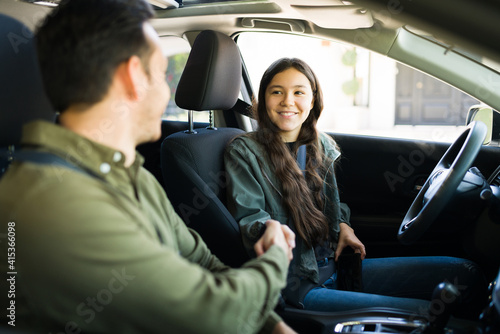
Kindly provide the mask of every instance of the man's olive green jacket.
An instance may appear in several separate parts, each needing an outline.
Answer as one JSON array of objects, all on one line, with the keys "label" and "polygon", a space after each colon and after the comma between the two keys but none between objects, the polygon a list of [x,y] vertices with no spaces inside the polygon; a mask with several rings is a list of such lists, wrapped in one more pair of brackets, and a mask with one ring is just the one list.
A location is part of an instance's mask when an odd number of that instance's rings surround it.
[{"label": "man's olive green jacket", "polygon": [[[264,326],[261,332],[270,332],[279,318],[273,311],[280,291],[285,285],[288,263],[284,250],[274,245],[262,256],[245,264],[241,269],[230,269],[212,255],[199,235],[185,226],[174,210],[156,179],[142,167],[143,158],[139,156],[129,168],[125,168],[123,153],[80,136],[58,125],[37,121],[24,128],[23,145],[57,154],[89,172],[81,172],[55,165],[15,161],[0,181],[0,233],[7,235],[8,225],[15,228],[15,261],[12,268],[7,268],[7,243],[2,240],[0,267],[3,273],[12,272],[15,280],[15,296],[6,302],[15,303],[15,324],[17,328],[30,327],[44,333],[255,333]],[[95,136],[104,135],[105,128],[96,130]],[[7,286],[2,288],[2,296],[7,297]]]}]

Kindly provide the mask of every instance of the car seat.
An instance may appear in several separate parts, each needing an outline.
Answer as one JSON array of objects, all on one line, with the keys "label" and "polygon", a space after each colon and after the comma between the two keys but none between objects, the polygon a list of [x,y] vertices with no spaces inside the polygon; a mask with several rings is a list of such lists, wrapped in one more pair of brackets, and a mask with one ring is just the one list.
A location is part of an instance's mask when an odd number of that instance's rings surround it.
[{"label": "car seat", "polygon": [[[14,148],[20,141],[23,124],[36,119],[53,120],[55,114],[44,92],[38,65],[33,35],[29,28],[20,22],[4,14],[0,14],[0,64],[0,172],[0,176],[5,172],[10,162],[13,158]],[[0,333],[29,333],[18,329],[19,323],[17,328],[7,324],[13,319],[7,318],[7,312],[0,316]],[[6,293],[1,305],[6,306],[8,302]]]},{"label": "car seat", "polygon": [[[240,128],[217,128],[210,126],[202,129],[192,129],[170,135],[163,141],[161,149],[161,164],[166,193],[177,212],[187,225],[198,232],[212,252],[224,263],[233,267],[238,267],[247,260],[248,256],[243,246],[238,225],[225,206],[226,188],[227,181],[223,164],[223,153],[228,142],[237,135],[244,133]],[[185,68],[180,79],[175,98],[176,104],[180,107],[191,111],[226,110],[232,108],[237,103],[241,82],[242,65],[238,48],[231,38],[221,33],[207,30],[200,33],[194,43]]]},{"label": "car seat", "polygon": [[55,115],[50,103],[44,92],[35,49],[34,36],[30,29],[20,22],[4,14],[0,14],[0,36],[4,37],[0,39],[0,126],[0,176],[5,172],[14,152],[14,148],[20,141],[23,124],[36,119],[53,120]]}]

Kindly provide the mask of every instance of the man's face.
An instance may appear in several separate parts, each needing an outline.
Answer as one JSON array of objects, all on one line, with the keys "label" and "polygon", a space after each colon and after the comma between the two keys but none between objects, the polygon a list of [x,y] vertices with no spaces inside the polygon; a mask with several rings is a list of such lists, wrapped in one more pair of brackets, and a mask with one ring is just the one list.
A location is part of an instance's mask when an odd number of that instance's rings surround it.
[{"label": "man's face", "polygon": [[154,141],[158,140],[161,136],[161,117],[165,110],[170,98],[170,90],[167,84],[166,80],[167,60],[162,51],[159,41],[159,37],[154,29],[149,23],[145,23],[143,29],[147,39],[153,49],[152,53],[149,60],[149,77],[141,88],[141,104],[139,110],[136,127],[137,139],[137,144]]}]

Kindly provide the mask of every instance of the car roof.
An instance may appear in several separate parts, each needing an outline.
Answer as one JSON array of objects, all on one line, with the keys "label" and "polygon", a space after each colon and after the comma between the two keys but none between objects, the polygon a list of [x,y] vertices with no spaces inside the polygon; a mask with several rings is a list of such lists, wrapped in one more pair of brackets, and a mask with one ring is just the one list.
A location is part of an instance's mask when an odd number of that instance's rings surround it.
[{"label": "car roof", "polygon": [[[321,34],[321,28],[346,30],[372,27],[375,23],[379,23],[386,28],[395,29],[409,23],[457,44],[466,44],[470,47],[479,47],[494,57],[499,57],[500,46],[498,42],[500,35],[500,29],[496,29],[500,18],[500,11],[497,0],[442,0],[438,2],[431,0],[278,0],[271,1],[261,0],[149,0],[156,8],[158,18],[184,18],[186,22],[178,26],[184,30],[190,26],[196,27],[196,16],[205,16],[200,22],[206,30],[210,16],[215,15],[220,19],[218,26],[223,29],[228,15],[232,22],[231,26],[235,27],[234,20],[235,16],[240,22],[244,18],[285,18],[305,21],[306,28],[317,29]],[[14,16],[33,28],[50,9],[51,5],[57,5],[61,0],[3,0],[0,8],[1,12]],[[176,3],[178,7],[159,8],[163,2],[167,7],[169,3]],[[33,6],[33,4],[42,4],[47,6]],[[245,27],[245,22],[240,23]]]},{"label": "car roof", "polygon": [[[443,0],[438,2],[430,0],[284,0],[162,0],[149,0],[153,5],[175,3],[178,7],[161,8],[155,5],[157,15],[156,26],[160,32],[164,31],[181,36],[188,31],[196,31],[211,29],[229,34],[248,28],[274,29],[287,30],[287,25],[291,32],[310,33],[319,36],[323,35],[332,36],[348,41],[353,44],[360,44],[352,36],[352,30],[369,29],[384,29],[392,32],[394,38],[398,29],[409,24],[413,25],[428,32],[439,40],[445,40],[454,45],[462,45],[469,49],[480,48],[481,52],[500,62],[500,30],[496,26],[500,19],[500,11],[498,1],[478,0]],[[51,5],[57,5],[61,0],[3,0],[0,6],[0,11],[19,19],[32,30],[51,9]],[[36,6],[32,4],[42,4],[50,6]]]},{"label": "car roof", "polygon": [[[462,60],[453,54],[460,47],[500,63],[500,29],[495,28],[500,19],[500,11],[497,1],[477,0],[418,0],[274,0],[228,0],[224,1],[202,0],[149,0],[153,5],[173,3],[179,6],[156,7],[156,17],[152,22],[160,36],[178,36],[192,42],[200,31],[210,29],[234,36],[246,31],[270,31],[306,35],[344,42],[376,52],[428,73],[470,94],[477,90],[478,81],[491,81],[477,98],[495,108],[500,108],[500,93],[498,87],[500,75],[478,64],[469,64],[463,74],[456,70]],[[33,30],[52,8],[33,5],[38,0],[3,0],[0,6],[0,12],[16,17]],[[53,5],[60,0],[45,0]],[[416,53],[420,47],[423,54]]]}]

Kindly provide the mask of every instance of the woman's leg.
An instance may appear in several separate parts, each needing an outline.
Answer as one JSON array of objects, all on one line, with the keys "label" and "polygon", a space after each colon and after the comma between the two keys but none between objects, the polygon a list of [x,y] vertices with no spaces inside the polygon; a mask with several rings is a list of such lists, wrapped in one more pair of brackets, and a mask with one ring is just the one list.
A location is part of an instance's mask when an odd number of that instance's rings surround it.
[{"label": "woman's leg", "polygon": [[411,312],[417,315],[426,315],[430,305],[429,301],[416,299],[395,297],[367,293],[337,290],[328,288],[328,280],[326,287],[319,287],[311,290],[306,296],[304,300],[304,309],[309,310],[332,312],[343,311],[371,307],[381,307],[394,308]]},{"label": "woman's leg", "polygon": [[363,262],[363,276],[364,292],[389,296],[430,300],[434,289],[440,282],[448,282],[454,284],[460,294],[456,315],[477,318],[481,310],[486,306],[487,290],[487,283],[481,270],[474,262],[459,258],[434,256],[432,257],[410,257],[367,259]]},{"label": "woman's leg", "polygon": [[314,289],[309,292],[304,301],[305,309],[335,311],[367,307],[392,307],[420,313],[428,310],[434,288],[440,283],[445,281],[454,284],[460,293],[460,305],[456,313],[457,316],[465,316],[476,318],[486,302],[486,282],[479,268],[472,261],[449,257],[403,257],[397,258],[364,259],[363,264],[363,293],[334,290],[332,286]]}]

